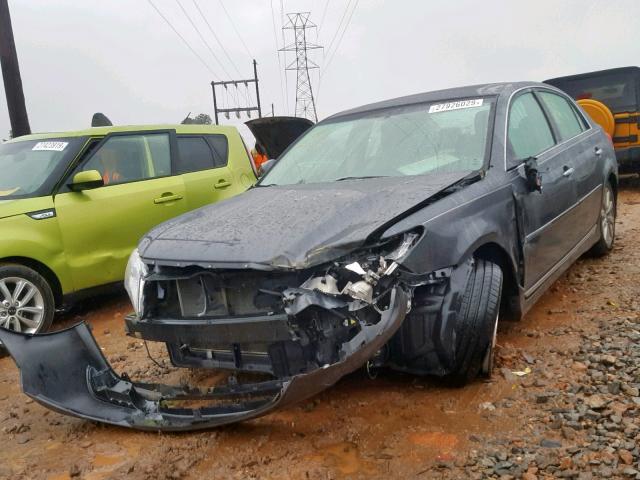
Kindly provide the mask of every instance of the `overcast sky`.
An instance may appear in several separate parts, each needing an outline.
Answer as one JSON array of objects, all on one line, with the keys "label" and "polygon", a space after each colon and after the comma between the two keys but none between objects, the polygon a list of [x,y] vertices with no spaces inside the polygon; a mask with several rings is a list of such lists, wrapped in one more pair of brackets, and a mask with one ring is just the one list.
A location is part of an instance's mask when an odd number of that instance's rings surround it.
[{"label": "overcast sky", "polygon": [[[151,0],[201,58],[196,57],[152,7],[149,0],[9,0],[30,124],[34,132],[86,128],[94,111],[104,112],[115,124],[178,123],[188,112],[213,114],[210,80],[238,77],[229,55],[244,78],[252,75],[251,56],[257,59],[264,111],[274,102],[276,114],[294,113],[296,72],[288,72],[286,84],[275,51],[283,46],[281,4],[285,12],[308,11],[319,29],[310,33],[311,40],[326,47],[313,52],[311,57],[320,65],[321,83],[318,87],[318,71],[313,72],[313,88],[319,90],[318,113],[320,118],[349,107],[398,96],[452,86],[497,81],[532,80],[613,67],[640,64],[640,44],[638,37],[640,2],[636,0],[506,1],[362,0]],[[0,104],[0,136],[5,139],[10,126],[3,92]],[[177,3],[182,5],[220,61],[220,66]],[[221,50],[196,7],[198,6],[228,52]],[[236,103],[235,93],[229,94],[228,103]],[[237,98],[247,103],[245,91]],[[224,13],[221,1],[233,21]],[[295,60],[289,53],[286,62]]]}]

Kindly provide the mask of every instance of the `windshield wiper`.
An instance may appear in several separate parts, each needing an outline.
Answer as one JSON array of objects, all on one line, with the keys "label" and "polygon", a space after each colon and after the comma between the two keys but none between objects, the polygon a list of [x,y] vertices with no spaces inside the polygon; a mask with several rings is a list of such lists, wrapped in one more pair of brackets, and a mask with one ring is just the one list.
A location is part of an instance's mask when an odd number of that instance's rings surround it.
[{"label": "windshield wiper", "polygon": [[388,176],[377,175],[375,176],[348,176],[340,178],[339,178],[333,181],[337,182],[347,180],[358,180],[362,179],[379,178],[387,178]]}]

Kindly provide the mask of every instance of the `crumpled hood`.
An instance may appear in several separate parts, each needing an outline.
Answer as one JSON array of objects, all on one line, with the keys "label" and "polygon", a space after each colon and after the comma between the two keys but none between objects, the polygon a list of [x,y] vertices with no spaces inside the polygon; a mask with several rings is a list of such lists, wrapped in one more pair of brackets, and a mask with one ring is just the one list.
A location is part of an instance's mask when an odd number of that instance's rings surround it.
[{"label": "crumpled hood", "polygon": [[341,181],[330,183],[283,186],[257,187],[231,199],[204,207],[167,222],[152,230],[140,244],[140,253],[145,260],[163,264],[183,266],[193,264],[209,267],[250,268],[304,268],[337,258],[362,242],[375,230],[412,207],[465,177],[471,171],[408,177],[391,177]]},{"label": "crumpled hood", "polygon": [[13,216],[24,214],[49,208],[53,208],[53,200],[49,195],[44,197],[28,198],[4,200],[0,199],[0,219]]}]

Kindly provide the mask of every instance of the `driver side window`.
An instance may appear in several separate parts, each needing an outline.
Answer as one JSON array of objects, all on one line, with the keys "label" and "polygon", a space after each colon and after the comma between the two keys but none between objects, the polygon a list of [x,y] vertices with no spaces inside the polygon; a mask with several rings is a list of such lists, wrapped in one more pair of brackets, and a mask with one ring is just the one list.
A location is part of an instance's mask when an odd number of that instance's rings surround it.
[{"label": "driver side window", "polygon": [[519,96],[512,102],[509,113],[508,136],[508,140],[514,155],[515,159],[522,160],[530,157],[535,156],[551,147],[555,144],[551,128],[540,106],[532,93],[526,93]]},{"label": "driver side window", "polygon": [[118,135],[107,139],[94,153],[81,169],[82,171],[97,170],[103,178],[105,186],[132,182],[169,175],[171,174],[169,135],[164,133],[161,134],[129,135]]}]

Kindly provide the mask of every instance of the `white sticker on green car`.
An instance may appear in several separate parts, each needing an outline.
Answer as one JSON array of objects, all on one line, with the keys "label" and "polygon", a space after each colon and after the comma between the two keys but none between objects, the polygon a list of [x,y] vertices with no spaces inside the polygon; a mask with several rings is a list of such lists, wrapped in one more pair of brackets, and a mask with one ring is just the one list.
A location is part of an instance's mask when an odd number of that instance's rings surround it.
[{"label": "white sticker on green car", "polygon": [[67,146],[69,142],[49,141],[42,142],[37,142],[32,149],[34,151],[56,151],[60,152],[64,150]]},{"label": "white sticker on green car", "polygon": [[483,105],[483,98],[477,99],[463,100],[445,103],[439,104],[435,104],[430,106],[428,113],[436,113],[453,110],[468,108],[478,107]]}]

